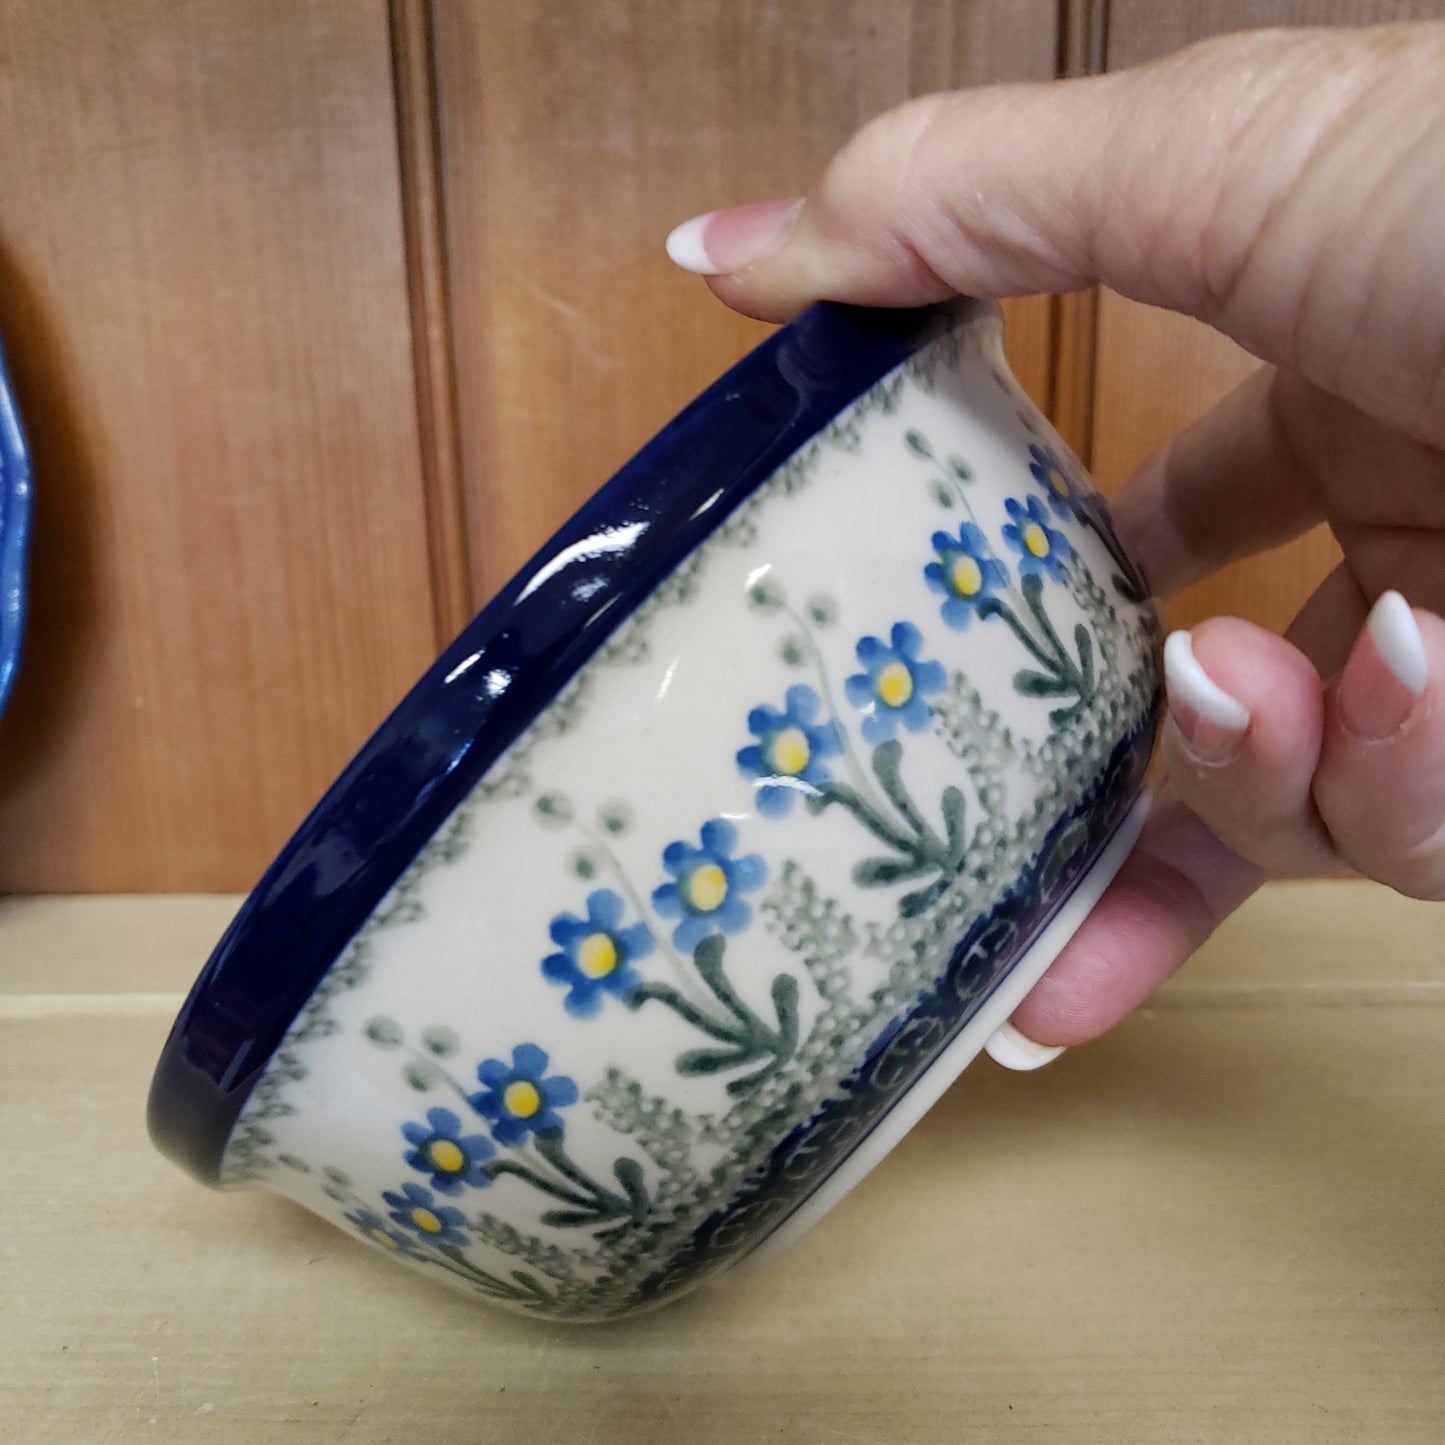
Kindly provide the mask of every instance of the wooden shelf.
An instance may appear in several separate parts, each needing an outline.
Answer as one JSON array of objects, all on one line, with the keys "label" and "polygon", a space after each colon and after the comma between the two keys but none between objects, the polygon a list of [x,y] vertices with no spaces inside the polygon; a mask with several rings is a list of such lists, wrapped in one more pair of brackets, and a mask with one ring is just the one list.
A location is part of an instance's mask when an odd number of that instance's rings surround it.
[{"label": "wooden shelf", "polygon": [[179,996],[236,902],[225,898],[0,899],[0,1133],[7,1177],[0,1247],[0,1437],[24,1442],[289,1440],[607,1442],[1060,1440],[1065,1442],[1439,1440],[1445,1412],[1445,1255],[1440,1234],[1445,1187],[1445,965],[1440,913],[1361,883],[1274,885],[1243,910],[1180,981],[1114,1033],[1035,1076],[1011,1076],[981,1061],[851,1199],[772,1269],[617,1327],[553,1327],[512,1319],[396,1269],[293,1206],[265,1194],[213,1195],[192,1184],[152,1152],[141,1120],[148,1075]]}]

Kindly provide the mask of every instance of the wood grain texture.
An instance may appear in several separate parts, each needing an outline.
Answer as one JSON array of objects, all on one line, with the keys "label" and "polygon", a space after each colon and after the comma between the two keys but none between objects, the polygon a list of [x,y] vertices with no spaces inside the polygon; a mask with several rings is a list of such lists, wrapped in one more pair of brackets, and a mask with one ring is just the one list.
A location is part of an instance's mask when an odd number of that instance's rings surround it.
[{"label": "wood grain texture", "polygon": [[[1239,347],[1198,323],[1103,292],[1098,304],[1090,464],[1106,490],[1118,485],[1150,453],[1244,379],[1259,364]],[[1212,35],[1271,25],[1362,24],[1445,16],[1443,0],[1204,0],[1186,5],[1161,5],[1155,0],[1110,0],[1107,22],[1107,66],[1114,70],[1141,63]],[[1170,626],[1189,626],[1212,615],[1239,615],[1281,632],[1340,557],[1338,546],[1327,530],[1321,527],[1294,542],[1232,566],[1170,599],[1164,611]]]},{"label": "wood grain texture", "polygon": [[437,647],[444,647],[473,615],[465,498],[460,460],[454,351],[448,296],[444,201],[441,191],[439,118],[436,101],[434,41],[430,0],[390,0],[392,45],[395,71],[401,190],[411,308],[417,400]]},{"label": "wood grain texture", "polygon": [[[148,1147],[138,1109],[175,993],[189,981],[204,907],[194,900],[57,900],[0,910],[0,958],[23,946],[52,960],[41,999],[0,991],[0,1144],[8,1187],[0,1197],[0,1437],[25,1445],[174,1440],[190,1445],[292,1441],[666,1445],[776,1441],[946,1445],[1047,1440],[1065,1445],[1347,1445],[1438,1445],[1445,1404],[1440,1202],[1445,1192],[1442,954],[1432,907],[1350,882],[1270,886],[1243,908],[1154,1007],[1035,1076],[1010,1075],[981,1059],[845,1203],[773,1267],[616,1326],[555,1326],[509,1317],[399,1268],[296,1207],[263,1192],[217,1195],[189,1181]],[[138,993],[86,998],[87,955],[101,926]]]},{"label": "wood grain texture", "polygon": [[0,890],[232,889],[249,883],[323,787],[432,653],[434,635],[416,417],[387,13],[382,2],[142,0],[122,5],[11,0],[0,57],[0,317],[35,456],[37,506],[30,637],[11,711],[0,726]]},{"label": "wood grain texture", "polygon": [[[661,242],[672,225],[697,211],[806,189],[832,153],[868,118],[913,94],[984,79],[1047,78],[1055,65],[1056,6],[1043,0],[949,0],[765,3],[761,0],[623,0],[604,6],[570,0],[545,6],[439,1],[435,9],[452,306],[475,595],[489,596],[564,517],[683,404],[767,331],[720,308],[698,280],[679,273],[664,259]],[[1023,382],[1040,399],[1046,398],[1051,332],[1049,303],[1036,300],[1010,305],[1010,354]]]}]

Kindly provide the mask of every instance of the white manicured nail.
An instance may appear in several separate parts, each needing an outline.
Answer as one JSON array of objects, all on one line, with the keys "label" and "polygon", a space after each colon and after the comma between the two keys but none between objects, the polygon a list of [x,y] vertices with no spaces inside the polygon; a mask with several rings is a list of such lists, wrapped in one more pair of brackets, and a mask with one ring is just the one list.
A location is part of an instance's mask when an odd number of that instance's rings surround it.
[{"label": "white manicured nail", "polygon": [[1010,1023],[1005,1022],[985,1044],[986,1053],[999,1065],[1014,1071],[1033,1071],[1049,1063],[1065,1051],[1063,1046],[1047,1046],[1030,1039]]},{"label": "white manicured nail", "polygon": [[666,239],[667,255],[682,269],[707,276],[738,272],[775,254],[787,239],[802,208],[803,201],[797,198],[760,202],[697,216],[676,227]]},{"label": "white manicured nail", "polygon": [[667,256],[680,268],[699,275],[719,274],[703,245],[703,233],[713,213],[707,213],[690,219],[680,224],[668,236],[665,244]]},{"label": "white manicured nail", "polygon": [[1167,685],[1174,695],[1206,721],[1229,732],[1242,733],[1249,727],[1250,713],[1246,707],[1212,680],[1193,654],[1190,632],[1181,629],[1169,635],[1164,648],[1164,663]]},{"label": "white manicured nail", "polygon": [[1379,655],[1394,676],[1417,698],[1424,692],[1427,680],[1428,666],[1424,642],[1411,608],[1402,595],[1394,590],[1384,592],[1375,603],[1368,616],[1366,627]]}]

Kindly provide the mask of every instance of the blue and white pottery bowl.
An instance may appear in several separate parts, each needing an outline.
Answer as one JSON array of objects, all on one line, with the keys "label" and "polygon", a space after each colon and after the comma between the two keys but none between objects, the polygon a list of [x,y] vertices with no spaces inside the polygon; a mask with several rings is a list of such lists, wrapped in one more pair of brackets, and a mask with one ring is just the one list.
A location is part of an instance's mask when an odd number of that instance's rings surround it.
[{"label": "blue and white pottery bowl", "polygon": [[19,660],[25,605],[25,568],[31,505],[31,473],[29,458],[3,356],[0,351],[0,712],[4,711]]},{"label": "blue and white pottery bowl", "polygon": [[745,1256],[774,1253],[835,1204],[899,1139],[1000,1026],[1085,915],[1133,841],[1157,704],[1156,623],[1142,580],[1076,463],[1005,370],[997,308],[970,302],[904,314],[817,306],[769,340],[687,409],[578,513],[444,654],[335,784],[247,901],[202,974],[168,1040],[150,1096],[150,1127],[161,1148],[209,1184],[274,1188],[418,1270],[503,1305],[558,1320],[604,1320],[668,1301]]}]

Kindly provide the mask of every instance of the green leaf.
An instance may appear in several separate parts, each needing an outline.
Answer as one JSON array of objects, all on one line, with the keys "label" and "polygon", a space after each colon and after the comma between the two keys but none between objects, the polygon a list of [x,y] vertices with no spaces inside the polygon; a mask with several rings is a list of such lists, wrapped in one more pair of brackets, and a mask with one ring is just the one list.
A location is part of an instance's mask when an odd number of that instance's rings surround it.
[{"label": "green leaf", "polygon": [[775,1061],[779,1065],[792,1057],[797,1047],[799,1032],[798,998],[799,993],[797,980],[790,974],[783,973],[775,976],[771,990],[771,996],[779,1027],[775,1036]]},{"label": "green leaf", "polygon": [[905,441],[910,450],[919,457],[925,460],[932,460],[934,456],[930,443],[922,433],[915,429],[909,429],[905,436]]},{"label": "green leaf", "polygon": [[1094,690],[1093,640],[1089,630],[1082,622],[1076,625],[1074,637],[1079,654],[1082,683],[1081,693],[1086,697],[1091,697]]},{"label": "green leaf", "polygon": [[944,789],[941,799],[941,809],[946,831],[950,859],[956,862],[964,850],[966,842],[966,803],[963,793],[955,786],[951,785]]},{"label": "green leaf", "polygon": [[719,1001],[746,1029],[759,1022],[754,1014],[735,992],[726,976],[723,965],[725,942],[721,934],[712,934],[701,940],[695,948],[693,958],[695,968],[710,990]]},{"label": "green leaf", "polygon": [[599,1222],[611,1215],[595,1210],[547,1210],[540,1217],[542,1223],[555,1227],[564,1228],[581,1226]]},{"label": "green leaf", "polygon": [[899,915],[904,918],[910,918],[918,916],[936,901],[948,886],[949,879],[941,878],[925,888],[906,895],[898,901]]},{"label": "green leaf", "polygon": [[631,1204],[634,1217],[639,1219],[647,1212],[648,1198],[641,1166],[634,1159],[623,1157],[614,1161],[613,1172]]},{"label": "green leaf", "polygon": [[1014,675],[1013,684],[1016,690],[1023,695],[1037,697],[1060,696],[1067,694],[1072,690],[1066,680],[1052,677],[1024,668]]},{"label": "green leaf", "polygon": [[952,454],[948,459],[948,465],[952,473],[959,481],[967,483],[973,481],[973,472],[961,458]]},{"label": "green leaf", "polygon": [[855,865],[852,871],[853,880],[861,887],[873,887],[886,886],[918,876],[926,870],[927,865],[912,857],[896,858],[875,857],[862,860]]},{"label": "green leaf", "polygon": [[1136,605],[1142,604],[1147,598],[1148,594],[1146,588],[1141,585],[1142,579],[1136,580],[1126,578],[1116,573],[1111,578],[1112,585],[1124,600]]},{"label": "green leaf", "polygon": [[922,837],[926,832],[926,826],[901,778],[901,765],[902,747],[898,740],[890,739],[880,744],[874,749],[871,760],[873,770],[885,794],[916,834]]},{"label": "green leaf", "polygon": [[688,1051],[678,1056],[674,1064],[678,1073],[687,1077],[711,1075],[748,1062],[755,1056],[751,1051],[740,1046],[730,1050],[702,1048]]}]

